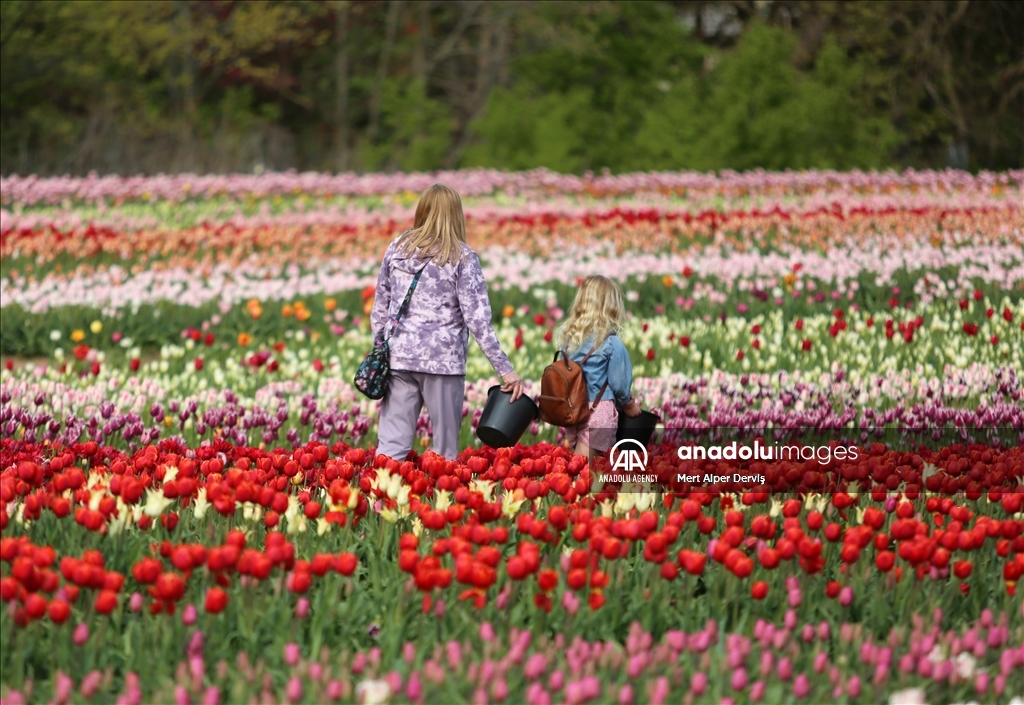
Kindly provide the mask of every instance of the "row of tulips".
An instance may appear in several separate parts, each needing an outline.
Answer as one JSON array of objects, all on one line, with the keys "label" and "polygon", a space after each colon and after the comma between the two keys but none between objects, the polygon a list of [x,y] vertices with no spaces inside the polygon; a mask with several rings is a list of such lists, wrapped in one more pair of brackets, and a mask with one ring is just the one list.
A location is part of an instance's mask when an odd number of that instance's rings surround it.
[{"label": "row of tulips", "polygon": [[[524,214],[519,208],[467,217],[468,242],[481,248],[483,243],[544,254],[558,253],[566,244],[593,245],[595,238],[612,241],[619,249],[686,251],[709,243],[743,252],[755,247],[765,250],[801,246],[811,249],[850,247],[883,236],[888,244],[979,245],[990,242],[1021,241],[1021,211],[1008,201],[997,207],[969,206],[955,210],[939,204],[921,208],[852,209],[847,215],[840,209],[745,211],[703,210],[696,212],[624,207],[579,207],[568,212],[546,211]],[[269,267],[284,260],[305,264],[324,254],[351,259],[361,256],[376,260],[388,241],[412,223],[412,211],[386,216],[374,212],[360,221],[350,213],[286,213],[236,218],[204,219],[196,223],[162,223],[160,219],[91,218],[74,210],[59,219],[43,214],[23,217],[19,223],[9,217],[0,232],[0,255],[31,260],[22,266],[31,274],[36,263],[46,270],[89,264],[75,261],[100,255],[122,261],[145,257],[192,268],[222,261],[254,261]]]},{"label": "row of tulips", "polygon": [[202,175],[188,174],[123,177],[119,175],[45,178],[14,175],[0,179],[0,201],[6,208],[15,205],[58,204],[64,201],[92,203],[138,201],[147,202],[226,198],[233,199],[262,198],[300,194],[361,196],[417,194],[433,183],[445,182],[466,196],[477,197],[503,192],[512,195],[590,194],[600,196],[646,193],[711,193],[735,195],[759,192],[799,196],[818,191],[852,194],[889,193],[893,191],[938,191],[946,193],[1019,189],[1024,182],[1024,171],[972,174],[960,171],[848,172],[818,171],[774,173],[761,171],[742,173],[724,171],[720,173],[666,172],[572,176],[541,169],[523,172],[472,169],[451,172],[378,174],[266,173],[260,174]]},{"label": "row of tulips", "polygon": [[[35,442],[70,444],[85,440],[132,450],[171,436],[195,446],[202,442],[226,441],[238,446],[288,444],[291,448],[311,440],[332,444],[339,440],[363,446],[375,443],[379,404],[360,397],[349,383],[331,376],[305,385],[296,380],[275,382],[264,379],[251,395],[205,384],[185,384],[173,377],[130,376],[121,384],[116,377],[88,377],[76,382],[53,372],[17,379],[9,372],[0,389],[0,437]],[[977,366],[962,371],[948,370],[942,377],[911,379],[909,371],[850,376],[840,370],[811,375],[781,373],[736,375],[718,372],[692,379],[676,374],[660,378],[637,378],[634,387],[647,408],[654,410],[669,430],[689,431],[717,426],[733,428],[807,428],[843,429],[895,426],[914,429],[1024,428],[1021,382],[1012,369]],[[466,384],[462,446],[480,446],[474,434],[494,380],[486,378]],[[560,441],[556,428],[532,424],[527,438]],[[417,424],[419,442],[428,446],[433,426],[424,413]],[[191,382],[203,373],[189,372],[183,379]],[[535,385],[527,383],[527,395],[536,394]]]},{"label": "row of tulips", "polygon": [[[840,686],[832,667],[881,693],[911,684],[984,699],[1005,697],[1024,633],[1008,626],[1021,608],[1015,585],[1024,573],[1024,444],[1008,448],[957,445],[906,452],[874,444],[863,460],[810,470],[804,463],[761,463],[772,487],[731,485],[638,494],[591,493],[586,459],[548,445],[465,452],[456,462],[428,454],[403,463],[359,449],[311,443],[288,454],[222,444],[191,448],[169,441],[129,454],[89,442],[65,447],[6,441],[0,447],[2,597],[9,608],[0,621],[17,648],[4,652],[5,685],[23,690],[30,673],[53,694],[108,668],[107,688],[126,687],[143,662],[153,671],[145,687],[186,688],[188,697],[240,688],[248,699],[262,686],[296,701],[324,697],[308,673],[289,670],[296,659],[279,637],[309,646],[309,654],[378,647],[378,664],[394,664],[403,684],[427,662],[406,657],[411,634],[424,656],[485,621],[532,633],[614,641],[672,640],[677,653],[652,660],[623,658],[587,700],[604,700],[605,689],[624,676],[652,687],[676,668],[721,675],[708,687],[715,696],[811,698]],[[157,653],[194,653],[192,628],[201,628],[211,641],[212,659],[235,660],[240,650],[265,654],[270,684],[214,676],[190,661],[187,679]],[[951,624],[984,623],[963,634],[925,639],[920,622],[907,640],[908,616],[921,603],[944,608]],[[454,671],[450,697],[469,698],[478,687],[491,688],[493,673],[478,683],[465,664]],[[837,638],[814,620],[857,622],[857,639]],[[531,686],[533,667],[510,669],[509,698]],[[775,653],[770,664],[749,662],[751,643]],[[655,470],[676,474],[682,465],[663,454]],[[737,466],[709,461],[703,469],[723,475]],[[721,645],[711,619],[733,634]],[[388,691],[418,703],[422,699],[397,687]],[[854,640],[861,658],[841,656]],[[680,693],[705,694],[675,679]],[[751,602],[729,599],[739,590],[750,592]],[[756,696],[755,667],[765,680]],[[640,638],[633,621],[653,635]]]},{"label": "row of tulips", "polygon": [[[790,292],[780,288],[726,294],[709,285],[695,284],[685,289],[656,279],[627,287],[627,299],[642,300],[650,315],[630,315],[621,333],[638,375],[662,376],[675,372],[699,374],[715,369],[738,372],[805,371],[825,370],[836,360],[850,373],[923,366],[924,374],[936,375],[948,364],[964,367],[971,362],[1020,367],[1024,303],[1016,291],[989,295],[977,288],[960,298],[944,298],[903,306],[900,288],[877,290],[870,307],[857,304],[860,292],[850,291],[847,296],[827,295],[811,283]],[[64,306],[37,313],[15,306],[3,308],[5,353],[30,352],[54,355],[57,368],[72,369],[80,361],[92,375],[109,364],[122,371],[147,348],[163,348],[160,372],[166,373],[184,363],[201,370],[214,363],[233,379],[237,368],[284,369],[288,376],[302,375],[315,360],[343,375],[354,369],[372,344],[365,312],[372,303],[372,288],[364,292],[359,315],[350,317],[334,297],[262,303],[255,298],[222,314],[213,306],[160,303],[118,313],[113,317]],[[496,328],[503,347],[522,374],[538,377],[551,355],[554,334],[574,296],[574,288],[560,283],[551,289],[537,288],[496,310]],[[490,375],[490,365],[474,344],[470,349],[467,371],[470,379]],[[142,295],[133,289],[122,294],[136,296],[135,307]]]}]

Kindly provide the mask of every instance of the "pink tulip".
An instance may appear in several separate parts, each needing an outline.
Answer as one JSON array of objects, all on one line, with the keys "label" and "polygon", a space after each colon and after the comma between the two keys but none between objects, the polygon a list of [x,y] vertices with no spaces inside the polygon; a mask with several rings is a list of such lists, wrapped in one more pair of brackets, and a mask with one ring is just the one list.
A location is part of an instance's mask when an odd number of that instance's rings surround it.
[{"label": "pink tulip", "polygon": [[383,679],[388,685],[391,693],[397,693],[401,691],[403,684],[403,679],[401,674],[396,671],[390,671],[385,675]]},{"label": "pink tulip", "polygon": [[143,596],[137,592],[133,592],[129,600],[129,608],[131,612],[138,613],[142,608],[144,603]]},{"label": "pink tulip", "polygon": [[199,656],[189,656],[188,663],[189,674],[194,683],[201,684],[205,673],[205,665],[203,659]]},{"label": "pink tulip", "polygon": [[651,705],[661,705],[668,697],[670,690],[668,679],[663,676],[656,679],[651,697]]},{"label": "pink tulip", "polygon": [[824,641],[828,641],[831,635],[831,630],[830,625],[827,621],[823,621],[818,624],[817,632],[819,640]]},{"label": "pink tulip", "polygon": [[175,705],[190,705],[190,701],[188,693],[184,686],[178,684],[174,689]]},{"label": "pink tulip", "polygon": [[811,690],[810,682],[806,675],[800,672],[794,680],[793,690],[796,697],[801,699],[807,697]]},{"label": "pink tulip", "polygon": [[569,591],[563,592],[562,601],[563,610],[564,609],[571,615],[576,615],[580,606],[580,601],[575,594]]},{"label": "pink tulip", "polygon": [[445,616],[446,610],[445,600],[439,599],[435,602],[434,609],[435,618],[442,619]]},{"label": "pink tulip", "polygon": [[762,701],[764,697],[766,689],[766,683],[759,679],[752,684],[749,695],[751,702],[758,703]]},{"label": "pink tulip", "polygon": [[848,681],[846,691],[849,696],[854,699],[860,698],[861,690],[861,685],[859,675],[852,675]]},{"label": "pink tulip", "polygon": [[187,604],[182,611],[182,617],[181,615],[182,623],[186,626],[191,626],[197,621],[197,611],[194,605],[190,604]]},{"label": "pink tulip", "polygon": [[403,658],[407,663],[412,664],[415,660],[416,650],[415,645],[411,642],[406,642],[403,646]]},{"label": "pink tulip", "polygon": [[915,669],[915,661],[913,655],[908,652],[901,657],[898,663],[898,670],[904,674],[912,674]]},{"label": "pink tulip", "polygon": [[690,689],[693,694],[699,696],[703,694],[707,689],[708,681],[707,676],[701,672],[696,672],[691,676],[690,683]]},{"label": "pink tulip", "polygon": [[848,586],[844,586],[841,590],[839,596],[839,601],[840,605],[844,606],[849,606],[853,601],[853,597],[854,597],[852,588]]},{"label": "pink tulip", "polygon": [[792,665],[788,657],[784,657],[779,660],[777,668],[777,673],[780,680],[789,681],[792,676]]},{"label": "pink tulip", "polygon": [[319,662],[315,662],[310,665],[310,678],[314,681],[319,681],[323,678],[324,672],[323,666]]},{"label": "pink tulip", "polygon": [[284,645],[284,657],[285,661],[289,666],[293,666],[297,665],[301,656],[300,647],[295,642],[290,642]]},{"label": "pink tulip", "polygon": [[305,597],[300,597],[297,601],[295,609],[295,616],[299,619],[303,619],[307,617],[309,611],[310,603]]},{"label": "pink tulip", "polygon": [[560,670],[554,670],[549,676],[547,686],[552,691],[557,691],[561,689],[565,682],[564,673]]},{"label": "pink tulip", "polygon": [[351,667],[352,672],[356,675],[362,674],[366,667],[367,657],[363,652],[358,652],[353,659]]},{"label": "pink tulip", "polygon": [[73,693],[74,684],[72,679],[58,669],[56,676],[54,699],[58,705],[62,705],[68,701]]},{"label": "pink tulip", "polygon": [[524,674],[528,680],[535,680],[541,676],[545,671],[547,667],[547,659],[542,653],[533,653],[526,662],[524,669]]},{"label": "pink tulip", "polygon": [[101,684],[102,674],[96,670],[92,670],[83,679],[80,685],[79,691],[83,698],[87,700],[91,699]]},{"label": "pink tulip", "polygon": [[748,683],[748,677],[745,669],[741,667],[733,671],[731,676],[730,683],[733,690],[740,691],[744,690]]},{"label": "pink tulip", "polygon": [[802,599],[802,592],[798,589],[792,589],[788,591],[788,602],[790,607],[795,608],[800,606]]},{"label": "pink tulip", "polygon": [[343,688],[341,682],[337,680],[332,680],[327,684],[326,693],[328,698],[332,701],[336,701],[341,699],[343,691]]},{"label": "pink tulip", "polygon": [[628,684],[621,686],[619,691],[617,701],[618,705],[632,705],[634,699],[632,687]]},{"label": "pink tulip", "polygon": [[528,687],[526,695],[527,703],[530,705],[551,705],[551,697],[540,684],[535,682]]},{"label": "pink tulip", "polygon": [[818,652],[815,657],[813,667],[815,672],[819,674],[824,672],[828,663],[828,657],[826,653],[822,652]]},{"label": "pink tulip", "polygon": [[[186,651],[188,656],[201,656],[202,654],[204,643],[204,637],[202,632],[197,630],[192,633]],[[239,657],[244,656],[244,652],[242,652]],[[248,663],[247,658],[245,663]]]},{"label": "pink tulip", "polygon": [[84,623],[79,623],[73,631],[73,643],[77,646],[82,646],[89,640],[89,631],[88,626]]},{"label": "pink tulip", "polygon": [[507,683],[504,678],[500,677],[495,679],[491,687],[491,695],[496,702],[503,702],[508,696],[508,688]]},{"label": "pink tulip", "polygon": [[482,640],[486,642],[494,641],[496,637],[493,627],[490,622],[483,622],[479,629],[479,635]]},{"label": "pink tulip", "polygon": [[286,697],[290,703],[297,703],[302,699],[303,693],[303,686],[301,680],[297,677],[293,676],[288,681],[286,685]]},{"label": "pink tulip", "polygon": [[204,692],[203,696],[202,705],[219,705],[220,699],[219,689],[215,686],[211,686]]},{"label": "pink tulip", "polygon": [[786,629],[790,631],[794,631],[798,623],[798,619],[795,610],[790,609],[786,611],[784,619],[784,625]]},{"label": "pink tulip", "polygon": [[975,690],[980,695],[986,694],[989,688],[989,675],[984,672],[978,672],[975,678]]}]

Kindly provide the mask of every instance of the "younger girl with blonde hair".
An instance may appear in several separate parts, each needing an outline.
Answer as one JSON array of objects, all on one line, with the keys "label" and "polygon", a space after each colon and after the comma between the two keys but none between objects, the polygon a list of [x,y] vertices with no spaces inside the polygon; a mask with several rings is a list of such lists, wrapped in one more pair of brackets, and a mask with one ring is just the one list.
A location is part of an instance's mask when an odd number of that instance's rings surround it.
[{"label": "younger girl with blonde hair", "polygon": [[597,402],[587,421],[574,427],[567,427],[567,438],[577,454],[588,455],[591,449],[600,452],[606,451],[614,444],[619,412],[631,417],[641,414],[641,408],[630,393],[633,374],[629,355],[618,334],[624,324],[626,315],[624,297],[619,285],[604,276],[595,275],[585,278],[579,288],[568,316],[556,332],[556,342],[569,358],[581,364],[587,383],[589,403]]}]

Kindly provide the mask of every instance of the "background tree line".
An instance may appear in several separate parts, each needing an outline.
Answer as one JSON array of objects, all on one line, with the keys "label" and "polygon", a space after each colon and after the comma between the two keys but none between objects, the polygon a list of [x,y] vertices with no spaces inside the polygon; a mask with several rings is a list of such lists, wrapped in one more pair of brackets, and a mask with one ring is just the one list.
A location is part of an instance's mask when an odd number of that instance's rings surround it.
[{"label": "background tree line", "polygon": [[868,2],[775,0],[700,2],[512,2],[469,0],[345,0],[326,2],[256,2],[183,0],[118,2],[2,0],[0,22],[0,169],[5,174],[220,172],[284,169],[340,171],[419,170],[473,166],[519,169],[542,166],[565,172],[590,170],[945,167],[1000,170],[1024,165],[1024,3],[958,0]]}]

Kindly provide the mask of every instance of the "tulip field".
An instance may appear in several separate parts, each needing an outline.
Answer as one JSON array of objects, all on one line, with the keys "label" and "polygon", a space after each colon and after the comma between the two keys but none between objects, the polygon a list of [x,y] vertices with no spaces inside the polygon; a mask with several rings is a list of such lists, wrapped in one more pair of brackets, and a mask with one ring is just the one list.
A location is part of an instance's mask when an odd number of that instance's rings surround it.
[{"label": "tulip field", "polygon": [[[0,179],[0,669],[0,702],[7,703],[658,703],[1023,703],[1024,692],[1024,172],[803,172],[586,174],[468,170],[435,174],[298,174]],[[631,313],[621,336],[633,359],[635,395],[664,421],[647,466],[660,482],[637,493],[596,486],[588,460],[566,448],[561,430],[536,422],[513,448],[486,448],[473,433],[496,375],[474,342],[470,346],[461,455],[453,462],[434,454],[425,411],[409,459],[375,456],[379,404],[358,395],[351,378],[371,344],[368,320],[380,258],[391,239],[410,226],[419,192],[439,180],[463,194],[469,243],[482,257],[498,337],[533,397],[578,280],[599,272],[620,281]],[[682,460],[668,429],[696,438],[724,429],[812,429],[817,437],[858,442],[856,458]],[[683,483],[672,479],[689,472],[764,479]]]}]

